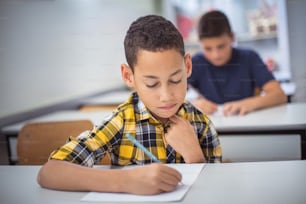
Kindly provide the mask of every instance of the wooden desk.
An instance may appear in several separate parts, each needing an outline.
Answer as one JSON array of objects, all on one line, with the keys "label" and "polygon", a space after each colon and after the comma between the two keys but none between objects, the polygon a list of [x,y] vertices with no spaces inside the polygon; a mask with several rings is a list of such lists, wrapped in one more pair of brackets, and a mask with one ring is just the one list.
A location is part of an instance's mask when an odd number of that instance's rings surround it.
[{"label": "wooden desk", "polygon": [[[302,204],[306,203],[306,196],[305,192],[306,186],[306,160],[301,161],[264,162],[242,163],[206,164],[198,178],[184,198],[180,201],[175,203],[201,204],[205,203],[209,204],[213,203],[254,204]],[[44,189],[37,184],[36,179],[40,166],[0,166],[0,203],[10,204],[23,203],[39,204],[43,203],[50,204],[61,204],[94,203],[88,202],[80,201],[82,197],[86,195],[86,192],[69,192]]]},{"label": "wooden desk", "polygon": [[289,104],[278,106],[253,112],[244,116],[232,116],[234,117],[216,116],[212,115],[210,117],[216,128],[220,136],[222,146],[223,146],[224,159],[228,159],[234,161],[256,161],[275,160],[306,159],[306,103],[289,103]]},{"label": "wooden desk", "polygon": [[185,201],[192,200],[190,197],[198,197],[199,199],[198,203],[220,203],[230,203],[237,204],[241,203],[256,204],[279,204],[292,203],[299,204],[306,203],[305,184],[306,186],[306,160],[301,161],[292,161],[270,162],[239,163],[221,164],[208,164],[192,188],[194,190],[189,192],[188,196]]},{"label": "wooden desk", "polygon": [[280,83],[282,89],[286,95],[288,99],[288,102],[291,102],[291,97],[295,94],[296,90],[296,86],[294,82],[284,82]]},{"label": "wooden desk", "polygon": [[274,130],[272,131],[283,130],[289,130],[306,129],[306,103],[290,103],[288,104],[282,105],[270,108],[260,110],[252,112],[243,116],[234,116],[228,117],[211,115],[210,118],[214,123],[217,129],[222,132],[247,131],[267,131]]}]

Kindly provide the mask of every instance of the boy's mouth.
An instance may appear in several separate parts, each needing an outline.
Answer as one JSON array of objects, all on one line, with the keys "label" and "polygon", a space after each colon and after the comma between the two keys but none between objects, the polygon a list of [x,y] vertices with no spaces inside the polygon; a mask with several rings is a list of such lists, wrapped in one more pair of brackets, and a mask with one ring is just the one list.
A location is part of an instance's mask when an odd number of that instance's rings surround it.
[{"label": "boy's mouth", "polygon": [[168,104],[170,105],[161,106],[158,108],[165,110],[170,110],[176,106],[176,104]]}]

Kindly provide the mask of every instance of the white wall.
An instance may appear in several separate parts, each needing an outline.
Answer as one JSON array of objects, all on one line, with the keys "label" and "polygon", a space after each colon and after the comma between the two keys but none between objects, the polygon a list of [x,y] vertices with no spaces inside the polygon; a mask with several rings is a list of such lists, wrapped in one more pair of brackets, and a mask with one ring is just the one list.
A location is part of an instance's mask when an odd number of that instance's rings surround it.
[{"label": "white wall", "polygon": [[291,101],[295,102],[306,102],[306,45],[306,28],[305,24],[306,20],[305,10],[306,6],[306,0],[287,0],[288,25],[289,37],[290,57],[291,67],[293,74],[293,80],[296,84],[296,93]]},{"label": "white wall", "polygon": [[[123,85],[120,75],[120,64],[125,61],[123,49],[123,39],[126,31],[131,22],[140,16],[156,12],[156,7],[160,6],[161,1],[155,0],[0,0],[0,118],[6,116],[64,101]],[[305,101],[305,69],[305,42],[305,31],[303,9],[305,5],[305,0],[286,0],[287,4],[291,71],[293,72],[293,81],[297,83],[297,91],[293,100],[296,102]],[[163,1],[164,6],[169,5],[169,1]]]},{"label": "white wall", "polygon": [[0,117],[22,112],[71,99],[123,85],[120,74],[120,64],[125,62],[123,47],[123,38],[130,23],[140,16],[155,12],[154,1],[132,0],[128,1],[124,0],[0,0]]}]

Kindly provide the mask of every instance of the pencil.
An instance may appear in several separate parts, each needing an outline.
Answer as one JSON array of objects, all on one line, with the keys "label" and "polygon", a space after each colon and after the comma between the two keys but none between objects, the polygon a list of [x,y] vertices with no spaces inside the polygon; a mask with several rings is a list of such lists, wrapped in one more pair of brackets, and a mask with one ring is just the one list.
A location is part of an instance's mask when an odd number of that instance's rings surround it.
[{"label": "pencil", "polygon": [[[152,160],[157,163],[161,163],[160,160],[159,160],[147,149],[132,136],[132,135],[128,133],[127,135],[126,133],[126,137],[134,144],[139,148]],[[180,180],[179,185],[184,185]]]},{"label": "pencil", "polygon": [[146,148],[140,143],[130,134],[128,134],[130,133],[126,134],[126,136],[130,141],[144,152],[149,158],[155,162],[160,163],[160,160],[159,160]]}]

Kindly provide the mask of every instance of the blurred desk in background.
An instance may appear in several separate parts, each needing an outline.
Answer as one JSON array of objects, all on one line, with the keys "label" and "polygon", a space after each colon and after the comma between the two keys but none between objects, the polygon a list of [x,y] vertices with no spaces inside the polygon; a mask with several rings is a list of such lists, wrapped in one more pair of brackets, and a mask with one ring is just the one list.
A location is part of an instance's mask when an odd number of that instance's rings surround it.
[{"label": "blurred desk in background", "polygon": [[288,98],[288,102],[291,102],[291,99],[293,95],[294,95],[296,90],[296,86],[295,83],[291,82],[283,82],[281,83],[280,84],[282,89]]},{"label": "blurred desk in background", "polygon": [[98,96],[92,97],[85,100],[80,101],[81,107],[80,105],[80,110],[86,111],[97,110],[111,110],[115,108],[120,104],[124,103],[127,100],[131,93],[131,91],[127,90],[124,90],[120,91],[112,92]]},{"label": "blurred desk in background", "polygon": [[[224,159],[235,162],[244,161],[260,161],[285,160],[306,159],[306,103],[288,103],[288,104],[266,109],[256,111],[243,116],[223,117],[225,116],[210,116],[220,136]],[[85,119],[89,119],[96,125],[103,121],[103,119],[111,113],[111,110],[97,111],[90,111],[86,112],[76,110],[72,111],[60,111],[30,120],[4,127],[1,131],[7,137],[9,148],[10,162],[17,161],[16,146],[17,137],[20,130],[25,123],[33,121],[37,122],[44,121],[59,121]]]},{"label": "blurred desk in background", "polygon": [[232,161],[255,161],[278,160],[306,159],[306,103],[289,103],[287,104],[252,112],[244,116],[235,116],[227,117],[219,115],[211,115],[210,118],[214,124],[220,136],[221,144],[223,147],[224,159]]}]

